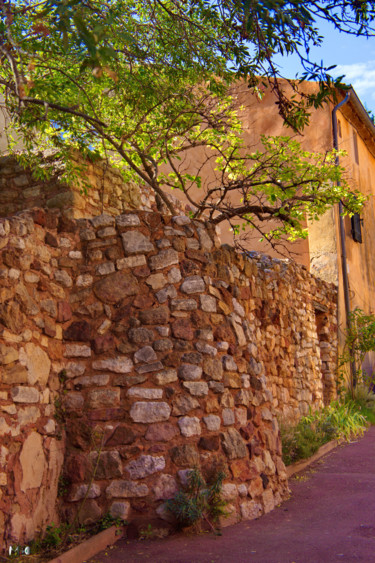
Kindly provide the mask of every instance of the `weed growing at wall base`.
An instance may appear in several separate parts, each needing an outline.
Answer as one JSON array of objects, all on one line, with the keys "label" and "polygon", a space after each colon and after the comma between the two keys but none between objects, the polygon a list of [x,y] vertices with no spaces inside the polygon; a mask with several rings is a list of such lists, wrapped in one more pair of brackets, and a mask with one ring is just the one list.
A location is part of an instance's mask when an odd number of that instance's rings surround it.
[{"label": "weed growing at wall base", "polygon": [[198,469],[193,469],[189,475],[187,485],[184,490],[180,491],[171,499],[167,501],[167,507],[174,516],[180,528],[194,526],[199,529],[205,521],[215,533],[220,535],[220,531],[217,525],[220,517],[228,515],[225,510],[226,502],[222,499],[221,494],[222,484],[226,474],[221,470],[215,477],[210,485],[207,484]]},{"label": "weed growing at wall base", "polygon": [[307,416],[302,418],[296,426],[291,426],[281,422],[280,427],[282,443],[282,450],[283,460],[286,465],[290,465],[295,462],[301,459],[305,459],[311,456],[324,444],[334,439],[344,440],[348,441],[357,436],[363,435],[368,422],[359,405],[353,401],[349,400],[342,403],[336,401],[331,403],[330,405]]}]

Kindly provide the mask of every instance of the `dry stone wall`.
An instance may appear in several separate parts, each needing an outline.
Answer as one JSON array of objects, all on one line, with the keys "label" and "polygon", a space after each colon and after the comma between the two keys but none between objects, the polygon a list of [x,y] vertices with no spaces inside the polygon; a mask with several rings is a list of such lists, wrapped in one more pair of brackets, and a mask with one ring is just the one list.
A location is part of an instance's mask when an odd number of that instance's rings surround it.
[{"label": "dry stone wall", "polygon": [[[13,157],[3,156],[0,160],[0,216],[6,217],[21,211],[35,207],[55,209],[60,209],[64,215],[70,218],[92,217],[104,212],[108,213],[114,216],[133,209],[146,209],[151,210],[155,203],[155,199],[151,191],[144,186],[140,187],[133,182],[124,182],[120,172],[113,168],[107,166],[104,161],[97,161],[93,162],[77,158],[75,165],[81,167],[85,183],[79,178],[68,186],[59,180],[61,173],[58,163],[54,164],[55,172],[49,180],[38,179],[38,174],[33,174],[31,170],[24,169]],[[53,160],[46,159],[46,165],[53,165]]]},{"label": "dry stone wall", "polygon": [[220,468],[226,473],[223,495],[228,501],[229,518],[223,523],[255,518],[270,510],[288,494],[276,414],[295,420],[310,407],[318,407],[335,394],[333,376],[335,363],[336,295],[334,287],[316,279],[298,265],[254,255],[243,256],[220,244],[214,232],[184,216],[171,217],[149,212],[97,216],[91,219],[71,220],[56,210],[33,209],[0,221],[0,536],[4,543],[26,542],[49,523],[57,521],[57,511],[70,520],[78,513],[79,522],[87,523],[108,513],[139,525],[153,518],[167,527],[171,518],[164,504],[185,482],[190,469],[197,466],[208,479]]}]

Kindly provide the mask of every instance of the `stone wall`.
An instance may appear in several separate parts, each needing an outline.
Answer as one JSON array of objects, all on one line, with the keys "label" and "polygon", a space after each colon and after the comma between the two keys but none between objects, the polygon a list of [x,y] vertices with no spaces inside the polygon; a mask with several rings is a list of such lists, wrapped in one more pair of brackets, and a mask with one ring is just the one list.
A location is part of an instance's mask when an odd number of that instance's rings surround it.
[{"label": "stone wall", "polygon": [[0,221],[0,534],[5,543],[26,542],[57,517],[56,510],[70,521],[81,507],[78,519],[85,524],[108,512],[139,525],[151,519],[169,526],[164,502],[185,482],[188,470],[197,465],[208,479],[218,468],[226,471],[224,490],[230,514],[225,523],[254,518],[270,510],[288,494],[276,414],[295,420],[310,407],[317,408],[334,396],[336,289],[295,264],[256,255],[243,256],[220,244],[215,234],[184,216],[168,217],[150,211],[72,220],[54,210],[34,209]]},{"label": "stone wall", "polygon": [[49,180],[38,179],[38,170],[34,174],[29,170],[22,168],[13,157],[3,156],[0,160],[0,217],[6,217],[21,211],[35,207],[56,209],[60,209],[67,217],[72,218],[92,217],[104,212],[108,213],[114,216],[133,209],[146,209],[150,210],[155,203],[155,199],[151,191],[144,186],[140,187],[133,182],[124,182],[120,172],[114,168],[108,167],[104,161],[91,161],[80,159],[73,164],[82,168],[81,174],[85,179],[85,185],[80,178],[69,186],[60,181],[61,172],[57,163],[52,160],[45,159],[45,165],[53,166],[55,171]]}]

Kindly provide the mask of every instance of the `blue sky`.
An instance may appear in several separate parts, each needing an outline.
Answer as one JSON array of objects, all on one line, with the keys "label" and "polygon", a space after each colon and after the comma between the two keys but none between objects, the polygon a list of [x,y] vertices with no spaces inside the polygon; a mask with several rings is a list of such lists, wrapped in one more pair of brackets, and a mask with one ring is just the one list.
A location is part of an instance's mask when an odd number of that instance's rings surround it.
[{"label": "blue sky", "polygon": [[[331,26],[326,23],[318,24],[321,33],[324,37],[324,41],[321,47],[311,48],[310,55],[310,60],[320,63],[321,59],[326,67],[333,65],[337,65],[336,69],[330,71],[333,76],[346,75],[345,82],[352,85],[364,105],[375,113],[375,37],[368,39],[361,37],[350,36],[336,31]],[[297,72],[302,72],[301,66],[295,57],[278,57],[277,61],[283,70],[283,75],[293,78]]]}]

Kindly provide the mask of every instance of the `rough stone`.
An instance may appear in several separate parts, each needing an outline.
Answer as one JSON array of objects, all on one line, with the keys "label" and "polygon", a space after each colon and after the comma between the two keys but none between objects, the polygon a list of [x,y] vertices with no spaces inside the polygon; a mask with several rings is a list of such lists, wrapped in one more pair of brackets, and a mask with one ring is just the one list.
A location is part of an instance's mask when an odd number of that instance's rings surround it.
[{"label": "rough stone", "polygon": [[134,256],[130,256],[123,258],[121,258],[117,259],[116,263],[116,267],[119,271],[125,268],[135,268],[144,266],[147,264],[145,255],[132,255]]},{"label": "rough stone", "polygon": [[146,284],[150,286],[153,290],[161,289],[162,288],[167,284],[167,280],[163,274],[161,273],[156,273],[158,274],[153,274],[149,276],[146,280]]},{"label": "rough stone", "polygon": [[160,340],[156,340],[153,344],[153,347],[155,351],[164,352],[166,352],[173,349],[173,342],[169,339],[158,339]]},{"label": "rough stone", "polygon": [[227,431],[222,434],[222,443],[224,450],[227,455],[229,459],[243,458],[248,454],[245,442],[237,430],[233,428],[229,428]]},{"label": "rough stone", "polygon": [[108,227],[114,226],[115,220],[111,215],[106,214],[102,214],[97,216],[90,219],[92,226],[96,229]]},{"label": "rough stone", "polygon": [[112,407],[118,405],[120,402],[120,389],[102,389],[89,391],[88,396],[88,401],[90,408]]},{"label": "rough stone", "polygon": [[207,451],[218,451],[220,448],[220,438],[217,434],[213,436],[208,436],[202,437],[199,441],[199,448],[203,449]]},{"label": "rough stone", "polygon": [[91,452],[89,455],[89,459],[92,467],[96,469],[95,475],[95,479],[99,480],[104,479],[111,479],[123,476],[122,475],[122,464],[120,456],[117,451],[104,451],[99,454],[98,452]]},{"label": "rough stone", "polygon": [[70,345],[66,345],[64,356],[67,357],[90,357],[91,355],[91,347],[89,346],[84,345],[68,344]]},{"label": "rough stone", "polygon": [[89,341],[91,337],[91,328],[90,324],[86,321],[75,321],[68,326],[64,331],[64,340],[85,341]]},{"label": "rough stone", "polygon": [[233,356],[228,355],[224,355],[222,358],[222,359],[224,370],[232,372],[234,372],[238,371],[238,367],[233,357]]},{"label": "rough stone", "polygon": [[97,360],[92,363],[92,368],[95,370],[100,370],[104,371],[107,370],[111,372],[118,373],[122,374],[131,372],[133,368],[133,363],[130,358],[124,357],[120,357],[116,358],[112,358],[104,360]]},{"label": "rough stone", "polygon": [[181,281],[181,277],[182,278],[180,269],[176,267],[174,267],[170,269],[167,276],[168,280],[169,283],[174,284],[178,283]]},{"label": "rough stone", "polygon": [[123,214],[125,215],[120,215],[116,217],[116,223],[119,228],[132,227],[141,225],[140,224],[140,220],[138,216],[139,215],[131,214]]},{"label": "rough stone", "polygon": [[144,344],[152,342],[154,338],[154,335],[152,331],[143,327],[138,327],[140,328],[133,328],[128,331],[128,336],[130,341],[139,344]]},{"label": "rough stone", "polygon": [[210,414],[210,415],[203,417],[203,420],[206,425],[208,430],[211,431],[218,431],[220,428],[221,424],[221,420],[219,416]]},{"label": "rough stone", "polygon": [[148,364],[144,364],[136,367],[136,369],[137,373],[142,374],[149,373],[162,370],[164,367],[161,361]]},{"label": "rough stone", "polygon": [[227,426],[235,424],[235,415],[233,410],[228,408],[224,409],[223,409],[222,413],[223,421],[224,425]]},{"label": "rough stone", "polygon": [[64,287],[66,288],[70,288],[73,286],[73,282],[71,277],[69,275],[65,270],[58,270],[54,272],[54,277],[56,281]]},{"label": "rough stone", "polygon": [[186,416],[178,419],[178,425],[180,429],[181,434],[186,437],[189,437],[201,434],[200,419],[196,417],[190,417]]},{"label": "rough stone", "polygon": [[126,273],[122,271],[118,271],[105,277],[94,284],[93,289],[96,297],[105,303],[113,304],[117,303],[126,297],[138,294],[139,290],[137,279],[130,273]]},{"label": "rough stone", "polygon": [[96,267],[95,271],[97,275],[106,276],[115,272],[115,266],[113,262],[106,262],[101,264],[100,264]]},{"label": "rough stone", "polygon": [[57,307],[55,301],[51,299],[40,300],[40,306],[42,311],[44,311],[49,314],[52,318],[57,318],[58,313],[57,311]]},{"label": "rough stone", "polygon": [[157,356],[154,350],[151,346],[145,346],[141,348],[134,354],[134,359],[135,363],[143,362],[144,363],[151,363],[159,360],[158,359]]},{"label": "rough stone", "polygon": [[242,503],[241,503],[240,507],[242,519],[247,520],[253,520],[257,518],[261,515],[262,511],[262,508],[260,504],[250,500]]},{"label": "rough stone", "polygon": [[200,366],[189,364],[183,364],[185,365],[181,365],[178,371],[178,376],[185,381],[195,381],[200,379],[202,375],[202,369]]},{"label": "rough stone", "polygon": [[222,486],[221,495],[223,499],[224,500],[228,502],[230,501],[234,501],[238,496],[238,490],[236,485],[232,483],[224,483]]},{"label": "rough stone", "polygon": [[133,481],[119,480],[113,480],[110,484],[106,489],[106,494],[107,498],[131,498],[144,497],[148,495],[149,491],[148,486],[143,483],[137,483]]},{"label": "rough stone", "polygon": [[165,460],[163,456],[155,457],[148,455],[142,455],[137,459],[132,461],[125,466],[125,470],[129,473],[131,479],[141,479],[156,472],[162,471],[165,467]]},{"label": "rough stone", "polygon": [[195,447],[188,444],[183,445],[174,447],[170,450],[170,454],[173,462],[176,466],[181,467],[190,468],[199,466],[199,455]]},{"label": "rough stone", "polygon": [[156,297],[159,303],[165,303],[168,299],[169,298],[174,298],[177,296],[177,292],[174,286],[173,285],[169,285],[169,286],[163,289],[156,293]]},{"label": "rough stone", "polygon": [[165,500],[174,497],[178,490],[178,486],[176,480],[172,475],[167,474],[163,474],[158,477],[155,483],[153,490],[154,496],[156,500]]},{"label": "rough stone", "polygon": [[203,278],[199,276],[192,276],[185,278],[185,279],[181,285],[180,290],[184,293],[188,294],[201,293],[206,290],[205,289],[205,284]]},{"label": "rough stone", "polygon": [[111,504],[109,511],[110,515],[115,519],[120,519],[126,521],[128,520],[130,515],[131,507],[130,503],[125,501],[125,502],[116,501]]},{"label": "rough stone", "polygon": [[167,442],[171,440],[177,436],[178,432],[177,428],[173,424],[165,422],[166,423],[157,423],[149,426],[145,436],[145,439],[152,442]]},{"label": "rough stone", "polygon": [[124,251],[126,255],[133,254],[139,254],[146,253],[150,252],[154,250],[154,246],[147,237],[140,232],[136,231],[129,231],[122,234],[122,239]]},{"label": "rough stone", "polygon": [[109,446],[128,445],[133,444],[138,437],[140,433],[131,425],[125,425],[119,424],[121,425],[117,426],[113,433],[107,441],[105,446]]},{"label": "rough stone", "polygon": [[189,341],[193,340],[194,336],[194,330],[192,325],[189,319],[181,318],[175,320],[172,325],[172,332],[174,337]]},{"label": "rough stone", "polygon": [[245,481],[250,481],[258,476],[258,471],[255,464],[251,463],[248,459],[237,459],[231,463],[231,471],[234,478],[244,482]]},{"label": "rough stone", "polygon": [[203,362],[203,371],[207,376],[216,381],[221,381],[223,377],[223,368],[221,360],[214,358],[210,357],[206,357]]},{"label": "rough stone", "polygon": [[208,393],[208,386],[206,382],[183,382],[183,386],[188,390],[190,394],[195,396],[202,397],[207,395]]},{"label": "rough stone", "polygon": [[99,485],[92,483],[90,487],[85,484],[75,484],[71,487],[67,498],[70,502],[74,502],[79,501],[85,498],[90,499],[97,498],[100,496],[101,492]]},{"label": "rough stone", "polygon": [[172,299],[170,304],[172,312],[173,311],[193,311],[197,309],[197,302],[193,299]]},{"label": "rough stone", "polygon": [[197,341],[195,345],[196,349],[203,354],[205,354],[211,357],[215,357],[217,354],[217,349],[214,347],[210,345],[205,342],[201,342]]},{"label": "rough stone", "polygon": [[151,270],[157,270],[162,269],[175,264],[178,264],[179,260],[178,253],[174,250],[169,248],[161,251],[156,255],[150,257],[149,263]]},{"label": "rough stone", "polygon": [[43,440],[40,434],[36,432],[31,432],[24,442],[22,448],[20,455],[20,462],[22,474],[22,478],[20,486],[21,491],[26,492],[30,489],[34,489],[39,488],[42,482],[46,461],[43,449]]},{"label": "rough stone", "polygon": [[132,398],[149,399],[153,400],[157,399],[161,399],[163,395],[163,390],[161,389],[155,389],[140,387],[133,387],[128,390],[127,395]]},{"label": "rough stone", "polygon": [[11,366],[6,366],[3,370],[0,376],[0,382],[7,384],[22,384],[28,382],[28,372],[26,368],[18,363]]},{"label": "rough stone", "polygon": [[206,312],[216,313],[217,309],[217,303],[216,298],[208,295],[200,295],[200,299],[201,309]]},{"label": "rough stone", "polygon": [[161,306],[156,308],[139,312],[139,319],[143,325],[149,325],[166,324],[169,320],[170,313],[168,307],[164,306]]},{"label": "rough stone", "polygon": [[20,386],[16,386],[11,389],[11,395],[14,402],[19,403],[38,403],[40,398],[38,390],[32,387]]},{"label": "rough stone", "polygon": [[149,424],[155,422],[159,422],[164,421],[169,419],[171,408],[167,403],[163,402],[137,402],[132,405],[130,412],[130,416],[134,422],[146,423]]},{"label": "rough stone", "polygon": [[200,406],[198,401],[194,398],[189,395],[178,395],[173,401],[173,407],[172,414],[175,416],[179,416],[187,414]]}]

